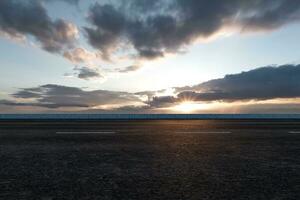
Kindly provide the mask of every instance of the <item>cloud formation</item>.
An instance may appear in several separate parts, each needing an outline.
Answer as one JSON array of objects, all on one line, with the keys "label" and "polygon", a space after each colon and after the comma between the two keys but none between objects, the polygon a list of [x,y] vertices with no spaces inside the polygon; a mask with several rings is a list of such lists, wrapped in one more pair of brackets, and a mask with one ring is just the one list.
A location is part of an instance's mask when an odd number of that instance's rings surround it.
[{"label": "cloud formation", "polygon": [[80,63],[86,63],[90,62],[95,59],[97,58],[97,54],[90,52],[87,50],[83,48],[76,48],[69,51],[64,52],[64,57],[73,63],[77,64]]},{"label": "cloud formation", "polygon": [[[15,98],[19,100],[23,99],[24,101],[22,103],[11,101],[1,101],[0,104],[16,106],[34,106],[48,108],[78,107],[81,108],[90,108],[99,106],[104,105],[120,105],[140,102],[139,98],[132,94],[131,93],[114,91],[100,90],[87,91],[80,88],[74,87],[70,87],[58,85],[49,84],[33,88],[27,88],[23,89],[12,95]],[[29,103],[24,100],[34,100]]]},{"label": "cloud formation", "polygon": [[[232,29],[240,33],[248,32],[271,31],[291,23],[300,23],[300,2],[295,0],[217,0],[142,0],[98,1],[81,1],[90,6],[88,10],[82,9],[75,21],[71,22],[59,18],[55,19],[50,17],[47,12],[50,3],[62,1],[68,3],[70,7],[81,4],[77,0],[0,0],[0,35],[21,41],[29,38],[40,45],[46,51],[60,54],[73,63],[86,65],[94,59],[97,63],[117,60],[121,62],[122,58],[130,59],[129,67],[118,70],[122,73],[134,71],[141,67],[144,61],[163,57],[167,54],[182,52],[186,47],[200,39],[206,39],[214,36],[224,29]],[[94,52],[89,52],[85,42],[96,50]],[[78,40],[78,35],[86,36],[86,40]],[[86,23],[79,22],[79,17],[86,19]],[[120,66],[124,64],[116,63]],[[139,66],[134,64],[139,62]]]},{"label": "cloud formation", "polygon": [[160,0],[156,0],[153,2],[132,0],[130,1],[122,1],[121,6],[110,4],[103,4],[97,3],[91,6],[89,13],[89,20],[92,26],[85,27],[90,45],[106,54],[124,43],[131,45],[137,53],[138,57],[149,59],[153,59],[164,56],[167,53],[173,53],[178,51],[182,48],[200,38],[207,38],[214,35],[223,28],[228,27],[235,27],[242,32],[269,31],[294,22],[299,22],[300,18],[300,2],[292,0],[260,0],[256,1],[240,0],[227,0],[223,1],[215,0],[172,0],[168,1]]},{"label": "cloud formation", "polygon": [[12,101],[5,100],[1,100],[0,103],[0,105],[11,106],[16,106],[21,107],[19,106],[34,107],[42,107],[52,109],[56,109],[62,107],[66,108],[67,107],[87,108],[90,106],[83,104],[76,104],[66,103],[62,104],[44,103],[24,103],[22,102],[20,103]]},{"label": "cloud formation", "polygon": [[[66,108],[70,107],[85,108],[90,111],[100,109],[115,112],[128,112],[130,111],[139,113],[148,112],[152,113],[157,112],[162,108],[171,108],[185,101],[203,103],[224,102],[231,106],[227,108],[233,108],[236,103],[249,102],[253,104],[244,107],[240,105],[240,109],[251,111],[255,112],[255,102],[278,99],[288,99],[288,100],[300,98],[300,65],[284,65],[276,67],[272,66],[259,68],[237,74],[227,75],[223,78],[211,80],[194,86],[175,88],[175,94],[172,96],[155,96],[159,91],[149,91],[133,93],[103,90],[96,90],[88,91],[80,88],[55,85],[44,85],[39,87],[22,89],[11,96],[16,100],[1,100],[0,105],[12,106],[14,107],[23,106],[30,106],[57,109],[58,108]],[[297,102],[291,101],[280,106],[275,105],[283,111],[290,105],[295,108]],[[265,102],[268,107],[268,113],[275,106],[272,102]],[[257,107],[264,105],[260,103]],[[148,96],[145,100],[144,96]]]},{"label": "cloud formation", "polygon": [[63,1],[67,3],[74,4],[78,4],[80,0],[44,0],[45,2],[49,2],[50,3],[54,1],[60,2],[58,1]]},{"label": "cloud formation", "polygon": [[94,79],[103,78],[103,77],[97,69],[86,67],[75,67],[74,70],[77,77],[81,79],[88,80]]},{"label": "cloud formation", "polygon": [[217,101],[230,102],[238,101],[263,100],[281,98],[296,98],[300,97],[300,65],[284,65],[276,67],[263,67],[237,74],[227,75],[224,78],[212,80],[199,84],[199,85],[176,88],[176,97],[172,96],[154,97],[150,104],[150,105],[158,107],[173,104],[184,101],[207,102]]},{"label": "cloud formation", "polygon": [[0,31],[5,33],[11,37],[32,36],[40,43],[43,49],[49,52],[55,53],[59,53],[68,48],[72,47],[78,33],[77,27],[73,24],[61,19],[53,20],[48,16],[47,12],[40,1],[32,0],[0,0]]},{"label": "cloud formation", "polygon": [[124,68],[119,68],[118,67],[117,72],[124,73],[133,72],[138,70],[142,67],[139,65],[130,65],[132,66],[128,66]]}]

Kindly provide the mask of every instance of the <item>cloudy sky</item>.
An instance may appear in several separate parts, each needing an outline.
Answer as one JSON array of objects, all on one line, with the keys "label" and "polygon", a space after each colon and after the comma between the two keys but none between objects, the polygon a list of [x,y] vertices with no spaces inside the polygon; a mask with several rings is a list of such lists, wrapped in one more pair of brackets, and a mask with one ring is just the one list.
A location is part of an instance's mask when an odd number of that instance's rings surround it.
[{"label": "cloudy sky", "polygon": [[300,1],[295,0],[131,0],[0,0],[0,113],[62,113],[66,112],[83,113],[300,113],[300,52],[299,47],[300,37]]}]

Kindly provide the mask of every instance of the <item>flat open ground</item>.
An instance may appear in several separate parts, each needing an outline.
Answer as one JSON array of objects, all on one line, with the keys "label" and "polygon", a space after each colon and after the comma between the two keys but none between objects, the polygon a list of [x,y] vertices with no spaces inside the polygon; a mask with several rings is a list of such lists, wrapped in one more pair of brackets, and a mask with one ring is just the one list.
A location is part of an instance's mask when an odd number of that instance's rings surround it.
[{"label": "flat open ground", "polygon": [[173,199],[300,199],[300,121],[284,120],[161,120],[135,121],[53,121],[0,121],[0,199],[6,200],[17,199],[83,199]]}]

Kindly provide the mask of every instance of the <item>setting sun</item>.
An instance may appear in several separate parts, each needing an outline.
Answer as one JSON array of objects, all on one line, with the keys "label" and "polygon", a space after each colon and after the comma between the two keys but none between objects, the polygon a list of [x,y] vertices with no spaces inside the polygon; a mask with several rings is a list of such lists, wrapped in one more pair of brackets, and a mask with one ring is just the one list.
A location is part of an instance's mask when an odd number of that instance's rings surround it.
[{"label": "setting sun", "polygon": [[189,101],[187,101],[180,103],[181,104],[175,106],[174,109],[174,110],[185,113],[191,113],[198,110],[202,110],[207,108],[207,104],[202,104]]}]

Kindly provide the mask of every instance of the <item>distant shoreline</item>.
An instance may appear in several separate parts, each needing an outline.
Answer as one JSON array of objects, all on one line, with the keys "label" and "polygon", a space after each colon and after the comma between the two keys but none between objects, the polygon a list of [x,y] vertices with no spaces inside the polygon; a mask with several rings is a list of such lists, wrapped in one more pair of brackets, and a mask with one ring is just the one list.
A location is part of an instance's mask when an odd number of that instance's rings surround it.
[{"label": "distant shoreline", "polygon": [[11,120],[236,120],[243,119],[247,120],[256,119],[269,119],[271,120],[276,119],[280,120],[281,119],[291,119],[300,120],[300,114],[0,114],[0,121]]}]

